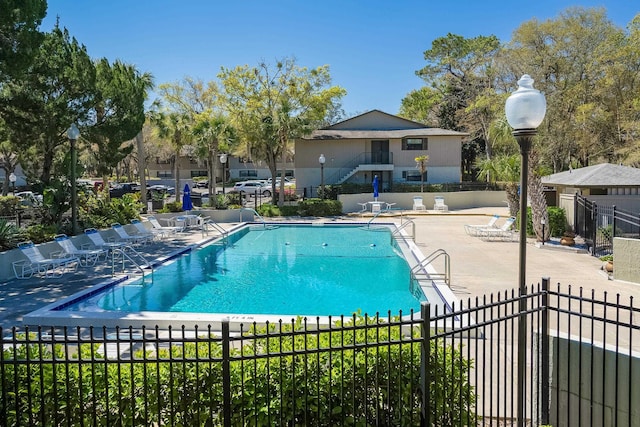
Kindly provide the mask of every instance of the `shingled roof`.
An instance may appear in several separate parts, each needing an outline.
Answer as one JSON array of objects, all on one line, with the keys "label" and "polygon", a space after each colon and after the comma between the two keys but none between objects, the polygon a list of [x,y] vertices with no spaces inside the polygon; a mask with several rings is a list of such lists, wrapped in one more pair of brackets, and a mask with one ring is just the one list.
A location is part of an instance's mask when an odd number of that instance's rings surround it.
[{"label": "shingled roof", "polygon": [[590,166],[566,171],[542,177],[542,183],[545,185],[556,185],[578,187],[612,187],[635,186],[640,186],[640,169],[633,167],[604,163],[598,165]]}]

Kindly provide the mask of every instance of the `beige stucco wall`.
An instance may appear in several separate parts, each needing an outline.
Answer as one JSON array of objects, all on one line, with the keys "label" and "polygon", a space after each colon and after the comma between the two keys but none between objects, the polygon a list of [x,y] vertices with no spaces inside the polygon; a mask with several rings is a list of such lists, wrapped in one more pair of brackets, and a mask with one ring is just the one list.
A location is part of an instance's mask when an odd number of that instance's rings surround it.
[{"label": "beige stucco wall", "polygon": [[640,259],[640,239],[632,239],[619,237],[615,237],[613,241],[614,267],[613,275],[616,280],[622,280],[636,283],[640,283],[640,263],[638,263],[638,259]]},{"label": "beige stucco wall", "polygon": [[[381,193],[377,200],[388,203],[396,203],[391,208],[401,210],[411,210],[413,206],[413,196],[419,196],[423,197],[423,203],[428,211],[434,208],[434,196],[443,196],[446,204],[449,210],[464,209],[479,207],[487,207],[506,206],[506,193],[503,191],[470,191],[466,192],[428,193]],[[346,194],[344,195],[339,195],[338,200],[343,204],[343,213],[359,212],[361,207],[358,203],[373,201],[373,194]]]}]

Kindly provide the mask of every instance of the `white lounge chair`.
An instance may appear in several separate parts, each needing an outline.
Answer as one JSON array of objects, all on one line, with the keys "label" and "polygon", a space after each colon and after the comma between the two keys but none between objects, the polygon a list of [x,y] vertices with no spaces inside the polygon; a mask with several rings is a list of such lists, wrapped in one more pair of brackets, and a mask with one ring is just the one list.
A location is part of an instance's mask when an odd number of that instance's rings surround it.
[{"label": "white lounge chair", "polygon": [[156,230],[152,228],[147,228],[142,221],[136,219],[132,219],[131,224],[135,227],[137,232],[135,235],[148,236],[150,240],[157,238],[162,238],[166,237],[168,233],[162,230]]},{"label": "white lounge chair", "polygon": [[479,237],[484,240],[515,240],[515,233],[511,229],[516,219],[515,217],[509,217],[505,222],[500,228],[481,228],[479,231]]},{"label": "white lounge chair", "polygon": [[444,197],[440,196],[435,196],[434,199],[434,210],[437,211],[448,211],[448,207],[444,202]]},{"label": "white lounge chair", "polygon": [[60,245],[65,255],[70,256],[75,256],[79,258],[79,262],[82,267],[94,266],[100,257],[104,255],[105,261],[107,257],[108,251],[104,249],[79,249],[75,246],[70,238],[65,234],[60,234],[55,236],[54,235],[54,240]]},{"label": "white lounge chair", "polygon": [[126,231],[122,225],[118,223],[115,223],[110,226],[118,235],[119,239],[124,242],[127,242],[133,245],[146,244],[151,240],[151,235],[130,234]]},{"label": "white lounge chair", "polygon": [[27,260],[13,261],[13,266],[14,274],[17,279],[26,279],[32,277],[33,273],[43,274],[45,278],[61,277],[64,273],[71,271],[76,271],[80,261],[78,257],[74,256],[68,256],[56,258],[45,258],[32,241],[26,241],[18,244],[18,247]]},{"label": "white lounge chair", "polygon": [[110,241],[106,242],[98,230],[94,228],[87,228],[84,232],[90,239],[95,248],[107,250],[108,254],[112,252],[115,249],[123,249],[127,247],[127,243],[123,242]]},{"label": "white lounge chair", "polygon": [[495,214],[491,218],[487,224],[473,225],[465,225],[465,230],[468,235],[474,236],[478,236],[480,231],[483,229],[487,229],[496,228],[496,224],[500,217],[499,215]]},{"label": "white lounge chair", "polygon": [[164,232],[168,234],[173,234],[179,231],[183,231],[183,227],[171,226],[162,226],[159,222],[157,218],[153,216],[148,216],[147,218],[153,227],[154,230],[156,230]]},{"label": "white lounge chair", "polygon": [[417,196],[413,197],[413,205],[412,210],[426,210],[426,208],[424,204],[423,203],[423,198],[420,196]]}]

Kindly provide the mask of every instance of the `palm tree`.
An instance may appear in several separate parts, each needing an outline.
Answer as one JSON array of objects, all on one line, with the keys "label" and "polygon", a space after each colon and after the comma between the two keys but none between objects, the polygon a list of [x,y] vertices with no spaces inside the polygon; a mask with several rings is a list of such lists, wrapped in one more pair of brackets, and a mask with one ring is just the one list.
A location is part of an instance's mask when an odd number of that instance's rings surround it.
[{"label": "palm tree", "polygon": [[519,197],[518,184],[520,176],[520,156],[516,154],[508,156],[503,155],[495,157],[491,159],[480,159],[475,163],[478,170],[478,180],[494,183],[499,182],[504,183],[507,196],[507,200],[510,216],[516,216],[519,209]]},{"label": "palm tree", "polygon": [[424,192],[424,176],[425,174],[427,169],[426,164],[429,160],[429,156],[427,155],[422,155],[415,158],[416,163],[416,167],[420,170],[421,176],[421,192]]}]

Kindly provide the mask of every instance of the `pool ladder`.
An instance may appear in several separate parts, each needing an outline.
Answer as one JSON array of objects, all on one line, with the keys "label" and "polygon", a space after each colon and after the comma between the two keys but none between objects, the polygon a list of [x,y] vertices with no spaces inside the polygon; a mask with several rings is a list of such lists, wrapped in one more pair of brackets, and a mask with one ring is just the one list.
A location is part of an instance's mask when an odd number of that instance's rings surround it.
[{"label": "pool ladder", "polygon": [[[443,249],[437,249],[412,268],[410,274],[410,279],[419,281],[422,279],[443,281],[451,289],[450,270],[450,255]],[[444,273],[437,273],[431,274],[426,270],[426,266],[430,264],[440,257],[444,257]]]},{"label": "pool ladder", "polygon": [[246,208],[244,207],[240,209],[240,222],[243,222],[242,213],[244,211],[249,211],[253,213],[259,219],[262,224],[266,227],[266,223],[264,219],[255,209],[251,208]]},{"label": "pool ladder", "polygon": [[[144,264],[151,272],[151,281],[153,284],[153,267],[149,261],[141,254],[137,251],[131,246],[125,246],[121,248],[111,248],[112,264],[112,276],[116,275],[115,274],[115,270],[116,258],[119,254],[122,260],[122,272],[125,268],[125,261],[129,261],[141,272],[143,281],[144,283],[145,275],[145,268],[140,264]],[[141,262],[136,261],[137,258]]]},{"label": "pool ladder", "polygon": [[400,235],[400,232],[404,229],[410,226],[411,228],[411,233],[408,237],[415,242],[416,236],[416,229],[415,222],[408,218],[404,220],[402,220],[401,225],[394,230],[391,235],[391,240],[397,239]]},{"label": "pool ladder", "polygon": [[209,230],[211,229],[218,232],[222,237],[225,241],[228,236],[228,231],[218,224],[218,223],[211,219],[206,219],[202,224],[201,229],[203,237],[208,234]]}]

